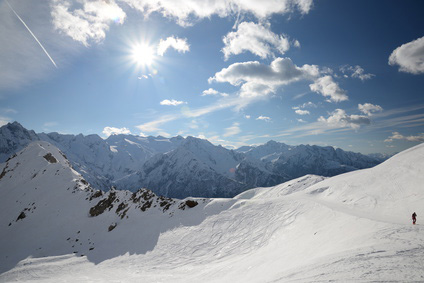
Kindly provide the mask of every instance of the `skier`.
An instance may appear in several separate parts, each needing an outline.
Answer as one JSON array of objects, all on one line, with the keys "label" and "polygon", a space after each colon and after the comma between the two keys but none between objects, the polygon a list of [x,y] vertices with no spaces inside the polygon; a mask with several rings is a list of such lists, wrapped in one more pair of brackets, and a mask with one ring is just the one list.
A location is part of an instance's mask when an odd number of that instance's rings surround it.
[{"label": "skier", "polygon": [[413,224],[415,225],[416,221],[416,216],[418,215],[414,212],[412,215]]}]

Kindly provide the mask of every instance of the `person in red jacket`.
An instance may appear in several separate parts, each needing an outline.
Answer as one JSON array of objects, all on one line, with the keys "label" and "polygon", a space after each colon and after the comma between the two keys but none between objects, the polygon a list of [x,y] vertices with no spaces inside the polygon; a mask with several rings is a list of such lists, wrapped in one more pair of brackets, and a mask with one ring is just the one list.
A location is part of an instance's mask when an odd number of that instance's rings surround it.
[{"label": "person in red jacket", "polygon": [[413,224],[415,225],[416,221],[416,216],[418,215],[414,212],[412,215]]}]

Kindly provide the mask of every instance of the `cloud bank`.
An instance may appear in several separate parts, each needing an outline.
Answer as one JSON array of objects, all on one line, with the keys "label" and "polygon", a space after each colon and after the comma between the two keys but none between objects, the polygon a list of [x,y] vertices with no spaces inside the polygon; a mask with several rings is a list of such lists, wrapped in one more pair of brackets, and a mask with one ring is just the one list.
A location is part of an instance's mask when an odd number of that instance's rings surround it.
[{"label": "cloud bank", "polygon": [[424,37],[415,40],[408,43],[404,44],[397,48],[393,51],[389,58],[389,65],[393,66],[398,65],[399,67],[399,71],[405,72],[413,74],[420,74],[424,73]]},{"label": "cloud bank", "polygon": [[411,135],[412,136],[405,136],[401,134],[398,132],[394,132],[393,131],[392,136],[388,137],[384,142],[392,142],[395,140],[404,140],[412,142],[424,142],[424,133],[421,133],[415,136]]},{"label": "cloud bank", "polygon": [[346,127],[350,127],[354,129],[359,129],[361,125],[369,125],[371,121],[370,120],[367,116],[359,115],[347,115],[344,109],[337,109],[333,112],[329,114],[331,115],[327,118],[322,117],[318,118],[318,121],[327,125],[332,128]]}]

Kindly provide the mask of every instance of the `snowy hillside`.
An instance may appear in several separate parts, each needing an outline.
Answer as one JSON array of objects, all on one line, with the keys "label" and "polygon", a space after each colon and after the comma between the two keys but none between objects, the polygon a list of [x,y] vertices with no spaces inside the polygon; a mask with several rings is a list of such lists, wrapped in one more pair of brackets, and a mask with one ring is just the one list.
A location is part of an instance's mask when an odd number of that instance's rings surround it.
[{"label": "snowy hillside", "polygon": [[[424,143],[399,154],[374,168],[361,170],[329,178],[307,175],[274,187],[252,189],[230,199],[199,199],[175,200],[156,197],[151,192],[142,190],[134,194],[127,191],[114,191],[101,195],[86,186],[79,175],[70,169],[58,151],[49,149],[48,145],[35,143],[0,168],[3,172],[0,181],[1,236],[0,249],[0,282],[19,281],[62,282],[68,281],[171,282],[271,282],[384,281],[410,282],[424,280],[422,265],[424,258],[424,207]],[[418,224],[412,226],[410,216],[415,211],[418,216]],[[53,164],[48,152],[58,161]],[[27,215],[20,218],[22,210]]]}]

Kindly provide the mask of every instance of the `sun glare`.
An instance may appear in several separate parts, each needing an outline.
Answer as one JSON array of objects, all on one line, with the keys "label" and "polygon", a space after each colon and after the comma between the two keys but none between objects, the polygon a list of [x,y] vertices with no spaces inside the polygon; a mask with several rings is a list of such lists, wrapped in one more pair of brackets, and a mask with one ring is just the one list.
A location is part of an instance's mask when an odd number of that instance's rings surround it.
[{"label": "sun glare", "polygon": [[132,52],[132,58],[138,65],[145,66],[150,66],[153,62],[155,58],[155,53],[153,47],[146,44],[138,44],[133,47]]}]

